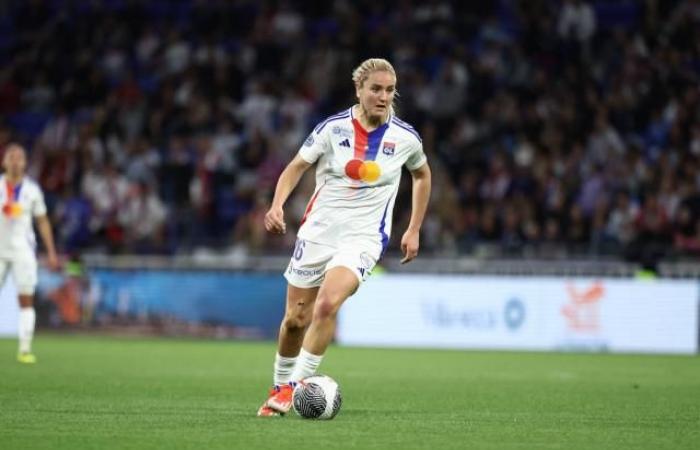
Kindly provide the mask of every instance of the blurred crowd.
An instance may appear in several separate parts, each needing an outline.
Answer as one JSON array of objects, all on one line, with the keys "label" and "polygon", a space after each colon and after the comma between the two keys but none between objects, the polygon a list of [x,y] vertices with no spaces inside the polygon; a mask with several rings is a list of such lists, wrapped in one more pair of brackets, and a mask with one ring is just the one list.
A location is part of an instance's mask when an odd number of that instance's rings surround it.
[{"label": "blurred crowd", "polygon": [[[289,251],[296,224],[313,189],[313,177],[306,177],[287,205],[286,216],[292,232],[283,237],[266,236],[261,223],[277,178],[316,122],[354,103],[351,70],[366,57],[386,57],[398,71],[398,114],[420,131],[434,174],[433,198],[423,234],[422,250],[440,255],[471,254],[501,256],[608,256],[644,261],[700,255],[700,0],[597,1],[507,0],[488,2],[395,0],[391,2],[335,0],[317,1],[174,0],[131,1],[16,0],[0,2],[0,146],[13,139],[26,143],[31,155],[30,173],[44,187],[60,246],[67,252],[87,249],[110,252],[177,253],[203,247],[261,253]],[[394,241],[399,239],[410,214],[410,177],[404,177],[395,215]]]}]

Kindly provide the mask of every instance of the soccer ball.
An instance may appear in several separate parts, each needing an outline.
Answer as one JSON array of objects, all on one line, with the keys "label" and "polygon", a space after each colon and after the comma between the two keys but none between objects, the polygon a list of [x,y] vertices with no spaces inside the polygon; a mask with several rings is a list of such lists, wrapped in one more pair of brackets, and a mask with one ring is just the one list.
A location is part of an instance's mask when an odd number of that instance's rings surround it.
[{"label": "soccer ball", "polygon": [[336,381],[330,377],[325,375],[316,375],[306,378],[298,382],[293,392],[293,407],[297,414],[304,418],[311,419],[329,420],[334,418],[340,410],[342,403],[342,397],[340,389]]}]

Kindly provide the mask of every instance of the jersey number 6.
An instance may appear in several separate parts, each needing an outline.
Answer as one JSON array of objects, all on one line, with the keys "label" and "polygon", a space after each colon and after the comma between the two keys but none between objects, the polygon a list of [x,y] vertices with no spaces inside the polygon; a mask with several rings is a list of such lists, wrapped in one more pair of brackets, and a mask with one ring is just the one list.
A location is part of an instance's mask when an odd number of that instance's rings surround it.
[{"label": "jersey number 6", "polygon": [[302,258],[303,254],[303,250],[305,245],[305,241],[300,239],[298,239],[295,244],[294,255],[294,259],[298,261]]}]

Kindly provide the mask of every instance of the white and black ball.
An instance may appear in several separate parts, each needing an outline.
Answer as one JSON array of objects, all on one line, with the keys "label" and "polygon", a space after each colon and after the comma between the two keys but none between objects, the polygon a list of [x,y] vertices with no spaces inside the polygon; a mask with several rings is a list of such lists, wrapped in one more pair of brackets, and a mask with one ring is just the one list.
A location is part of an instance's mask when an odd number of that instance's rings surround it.
[{"label": "white and black ball", "polygon": [[337,415],[341,408],[342,402],[342,395],[339,386],[335,380],[328,376],[324,375],[315,375],[306,378],[298,382],[293,392],[293,407],[297,414],[304,418],[311,419],[328,420],[332,419]]}]

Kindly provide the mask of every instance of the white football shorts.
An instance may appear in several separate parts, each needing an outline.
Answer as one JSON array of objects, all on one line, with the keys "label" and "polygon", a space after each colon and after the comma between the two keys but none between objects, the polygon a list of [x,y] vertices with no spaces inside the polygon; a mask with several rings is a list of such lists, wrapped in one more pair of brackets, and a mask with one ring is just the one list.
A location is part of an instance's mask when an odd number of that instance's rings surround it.
[{"label": "white football shorts", "polygon": [[317,243],[301,239],[297,239],[292,257],[284,275],[287,280],[291,285],[301,288],[310,288],[320,286],[325,278],[325,273],[333,267],[342,266],[351,270],[357,277],[360,283],[367,279],[380,257],[381,249],[375,244],[358,242],[336,246]]},{"label": "white football shorts", "polygon": [[20,295],[34,295],[36,289],[38,278],[38,268],[36,256],[32,253],[26,252],[20,252],[10,258],[0,257],[0,285],[5,283],[7,275],[11,273],[17,290]]}]

